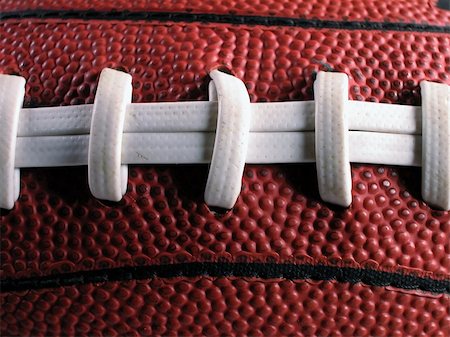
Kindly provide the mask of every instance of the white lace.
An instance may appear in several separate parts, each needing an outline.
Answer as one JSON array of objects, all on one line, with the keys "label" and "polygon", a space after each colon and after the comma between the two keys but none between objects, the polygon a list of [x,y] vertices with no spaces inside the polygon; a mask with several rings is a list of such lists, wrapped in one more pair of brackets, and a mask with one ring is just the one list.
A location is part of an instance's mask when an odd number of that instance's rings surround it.
[{"label": "white lace", "polygon": [[101,74],[99,88],[94,105],[41,108],[22,108],[25,82],[20,76],[0,75],[0,207],[10,209],[19,195],[19,168],[82,165],[88,165],[90,189],[100,199],[119,200],[126,192],[126,164],[158,164],[211,163],[205,198],[208,205],[231,208],[239,195],[244,163],[292,163],[317,162],[320,197],[327,201],[344,206],[351,204],[350,162],[414,166],[422,166],[422,197],[434,207],[450,210],[450,86],[422,81],[422,107],[353,101],[348,100],[348,80],[345,74],[320,72],[314,86],[315,101],[265,103],[250,103],[244,84],[238,78],[216,71],[210,73],[215,85],[210,87],[210,101],[163,103],[129,103],[131,88],[131,76],[106,68]]}]

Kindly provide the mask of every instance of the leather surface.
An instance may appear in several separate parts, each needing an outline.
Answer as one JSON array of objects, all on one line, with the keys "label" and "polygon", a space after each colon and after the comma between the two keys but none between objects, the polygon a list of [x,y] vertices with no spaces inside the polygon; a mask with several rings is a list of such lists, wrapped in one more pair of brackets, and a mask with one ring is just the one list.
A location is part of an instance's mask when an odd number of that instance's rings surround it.
[{"label": "leather surface", "polygon": [[[303,254],[314,259],[348,258],[358,264],[373,259],[379,265],[417,268],[425,271],[449,274],[448,241],[439,239],[448,236],[450,212],[434,212],[423,203],[414,177],[419,170],[369,166],[353,167],[354,204],[348,209],[334,209],[319,200],[315,183],[309,184],[315,174],[309,165],[289,166],[247,166],[248,175],[244,173],[244,189],[233,211],[220,220],[207,210],[200,192],[206,180],[203,169],[190,179],[187,187],[177,180],[198,170],[185,166],[167,168],[146,166],[134,167],[130,175],[128,192],[122,204],[106,206],[91,196],[84,187],[85,168],[23,170],[22,194],[13,211],[3,214],[1,220],[4,230],[3,277],[20,277],[43,274],[62,265],[71,270],[83,269],[85,260],[90,269],[105,259],[111,266],[124,264],[117,254],[123,253],[128,264],[142,256],[144,260],[158,260],[166,253],[171,257],[182,254],[199,260],[202,249],[235,257],[237,252],[252,255],[273,255],[280,260]],[[92,103],[100,69],[106,66],[123,68],[134,76],[133,102],[207,99],[206,68],[229,62],[237,76],[244,79],[253,101],[269,101],[295,99],[311,99],[314,72],[323,67],[317,60],[327,60],[331,66],[349,74],[350,98],[419,105],[418,81],[425,79],[450,83],[446,71],[449,38],[443,34],[377,32],[313,31],[289,28],[234,27],[222,25],[215,29],[207,24],[179,24],[88,22],[68,23],[29,21],[19,23],[6,21],[2,25],[2,71],[22,74],[27,80],[25,104],[29,106],[64,104]],[[81,227],[92,226],[98,234],[101,222],[105,220],[109,229],[120,220],[126,223],[126,228],[136,221],[146,228],[153,225],[161,229],[146,234],[153,240],[162,235],[160,245],[150,246],[138,235],[142,229],[133,232],[130,241],[122,238],[129,229],[108,231],[98,238],[82,231]],[[319,209],[326,214],[320,241],[311,240],[299,228],[313,226]],[[341,228],[356,226],[343,242],[329,243],[326,235],[336,222]],[[246,229],[240,238],[240,224],[250,223],[252,228],[262,221],[274,229],[274,233],[260,227],[261,236],[252,238]],[[194,233],[199,230],[197,220],[218,226],[218,232],[204,234],[209,238],[202,244]],[[376,233],[372,247],[363,228],[373,227],[377,234],[379,225],[387,226],[388,238],[380,241]],[[111,251],[102,249],[104,242],[110,242],[115,235],[121,243]],[[294,208],[293,229],[286,229],[290,208]],[[168,183],[172,187],[170,196],[163,194]],[[131,247],[139,247],[139,254],[127,252]],[[411,50],[401,48],[413,39]],[[74,236],[72,231],[79,227],[81,237]],[[165,183],[156,179],[161,169]],[[393,172],[404,172],[397,177],[390,177]],[[309,219],[306,223],[300,217],[303,213]],[[380,66],[375,69],[369,67],[370,62]],[[187,227],[177,229],[181,220]],[[110,211],[116,216],[107,222]],[[274,177],[279,175],[285,177],[278,182]],[[227,221],[238,224],[236,230]],[[284,231],[293,232],[284,239]],[[273,193],[262,194],[268,187]],[[267,180],[256,172],[264,172]],[[203,248],[192,250],[189,245]],[[175,232],[167,229],[171,223]],[[219,235],[224,230],[230,234]],[[278,202],[281,208],[275,212]],[[93,248],[97,253],[88,253]]]},{"label": "leather surface", "polygon": [[418,335],[443,337],[447,335],[449,323],[448,310],[450,303],[449,296],[420,296],[414,292],[398,292],[393,289],[333,282],[313,282],[282,280],[263,281],[254,279],[216,278],[194,278],[156,279],[148,281],[111,282],[100,285],[93,284],[35,291],[5,294],[0,297],[4,311],[4,325],[12,335],[25,336],[31,331],[36,335],[57,336],[61,334],[99,336],[196,336],[243,335],[260,336],[391,336]]},{"label": "leather surface", "polygon": [[[208,166],[131,166],[127,193],[120,204],[103,204],[89,194],[86,168],[22,169],[21,196],[14,209],[1,215],[1,278],[13,279],[106,268],[188,261],[292,261],[338,265],[343,264],[386,271],[399,270],[436,279],[448,278],[450,273],[450,212],[435,211],[423,202],[420,193],[420,169],[367,165],[352,165],[353,204],[345,210],[320,201],[314,165],[246,165],[242,190],[234,209],[220,217],[212,213],[202,201]],[[3,21],[0,25],[0,72],[24,76],[27,80],[25,105],[29,107],[93,103],[99,72],[105,67],[120,69],[133,75],[133,102],[207,100],[207,70],[224,65],[246,84],[252,101],[312,100],[312,85],[316,71],[330,68],[349,74],[349,99],[420,105],[419,81],[428,80],[450,84],[448,73],[450,56],[448,35],[435,33],[331,30],[197,23],[82,21],[29,19]],[[97,320],[98,328],[88,325],[95,320],[86,312],[99,308],[90,298],[79,293],[108,289],[109,285],[87,285],[2,295],[2,332],[9,335],[51,334],[56,324],[68,335],[75,331],[82,335],[97,329],[106,334],[138,334],[140,323],[155,334],[169,334],[168,326],[180,333],[200,334],[214,320],[208,315],[225,308],[210,309],[206,295],[220,302],[241,301],[242,310],[235,309],[223,322],[234,331],[255,331],[265,324],[267,334],[283,334],[282,321],[299,314],[292,328],[305,336],[325,331],[365,335],[425,334],[448,335],[448,295],[408,295],[399,290],[373,287],[378,296],[366,295],[367,286],[336,284],[342,291],[330,289],[327,294],[316,289],[319,285],[303,281],[305,298],[292,304],[283,303],[277,289],[291,289],[285,285],[268,288],[274,299],[272,304],[259,306],[265,297],[267,283],[253,280],[226,280],[221,292],[207,280],[185,279],[184,283],[206,282],[196,300],[199,312],[186,319],[178,315],[178,300],[153,301],[151,295],[145,296],[144,304],[130,314],[124,306],[128,293],[138,295],[138,290],[121,291],[128,283],[114,283],[120,298],[108,304],[108,316]],[[248,282],[263,285],[255,297],[248,296]],[[254,312],[254,320],[238,318],[247,310]],[[146,294],[173,289],[155,285]],[[55,303],[57,297],[61,302],[52,315],[45,315]],[[336,298],[349,298],[346,304],[322,305],[337,302]],[[133,323],[124,317],[137,316],[143,319]],[[275,312],[273,320],[267,320],[266,312]],[[413,10],[406,17],[422,18]],[[180,317],[176,324],[169,314]],[[322,321],[323,314],[333,319]],[[169,280],[151,280],[160,284]],[[412,314],[399,314],[412,309]],[[334,15],[331,10],[322,15]]]},{"label": "leather surface", "polygon": [[399,1],[395,2],[370,0],[349,0],[341,1],[325,0],[292,1],[258,0],[254,1],[242,0],[223,1],[217,0],[179,0],[175,2],[168,0],[159,1],[143,0],[117,0],[113,2],[106,0],[85,1],[81,0],[4,0],[0,5],[0,9],[4,11],[62,10],[93,10],[108,11],[121,9],[128,11],[155,12],[167,12],[223,14],[282,17],[344,21],[361,21],[394,22],[403,23],[407,22],[426,23],[436,25],[448,25],[450,18],[450,11],[438,7],[435,0],[426,1],[422,0]]}]

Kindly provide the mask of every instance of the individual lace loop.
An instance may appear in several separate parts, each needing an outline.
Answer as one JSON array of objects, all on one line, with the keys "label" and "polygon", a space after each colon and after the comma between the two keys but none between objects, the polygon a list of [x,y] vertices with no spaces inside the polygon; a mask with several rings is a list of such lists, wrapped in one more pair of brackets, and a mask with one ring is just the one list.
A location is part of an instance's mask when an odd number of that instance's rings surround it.
[{"label": "individual lace loop", "polygon": [[430,204],[446,210],[450,209],[450,87],[444,84],[435,83],[424,81],[421,84],[422,100],[422,118],[423,122],[422,127],[422,197]]},{"label": "individual lace loop", "polygon": [[7,209],[13,208],[15,201],[18,199],[20,191],[20,170],[15,167],[16,146],[17,134],[20,113],[23,103],[25,92],[25,79],[19,76],[7,75],[0,75],[0,207]]},{"label": "individual lace loop", "polygon": [[205,200],[208,205],[220,207],[228,209],[232,208],[238,198],[241,188],[241,183],[247,154],[251,117],[250,100],[247,91],[243,82],[237,78],[217,70],[213,70],[210,74],[213,81],[210,84],[210,99],[218,99],[218,114],[214,145],[208,177],[205,190]]},{"label": "individual lace loop", "polygon": [[88,179],[91,192],[96,198],[112,201],[118,201],[122,198],[126,191],[128,174],[127,166],[121,164],[122,156],[122,147],[123,127],[127,110],[127,106],[131,103],[132,93],[132,79],[130,75],[122,72],[110,69],[104,69],[101,73],[94,103],[91,124],[89,141],[88,162]]},{"label": "individual lace loop", "polygon": [[347,116],[346,113],[348,97],[348,78],[346,74],[341,73],[319,72],[314,85],[315,115],[315,142],[316,164],[320,197],[324,200],[341,206],[348,207],[352,201],[351,186],[351,171],[349,157],[349,142]]}]

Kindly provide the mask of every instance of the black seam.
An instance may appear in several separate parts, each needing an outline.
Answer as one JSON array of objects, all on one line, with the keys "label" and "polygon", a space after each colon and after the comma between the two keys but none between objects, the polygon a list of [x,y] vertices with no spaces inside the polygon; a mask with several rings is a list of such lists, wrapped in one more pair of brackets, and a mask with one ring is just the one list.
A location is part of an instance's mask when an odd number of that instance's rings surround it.
[{"label": "black seam", "polygon": [[388,272],[371,269],[360,269],[356,268],[306,264],[248,263],[210,262],[195,262],[193,263],[169,264],[133,267],[126,267],[70,273],[23,279],[3,279],[0,286],[1,292],[8,292],[78,285],[91,283],[138,280],[157,278],[194,277],[208,276],[213,277],[244,277],[262,279],[278,279],[298,280],[309,279],[322,281],[335,280],[339,282],[358,283],[382,287],[389,286],[402,289],[419,290],[435,293],[445,293],[450,294],[450,279],[435,279],[397,272]]},{"label": "black seam", "polygon": [[26,11],[13,11],[0,13],[0,19],[28,19],[32,18],[43,19],[52,19],[111,20],[134,20],[157,21],[216,23],[223,23],[245,25],[279,26],[324,29],[363,30],[404,31],[446,33],[450,33],[450,26],[429,25],[424,23],[400,22],[347,21],[327,20],[297,18],[223,14],[210,14],[179,12],[153,12],[131,11],[106,11],[84,10],[30,10]]}]

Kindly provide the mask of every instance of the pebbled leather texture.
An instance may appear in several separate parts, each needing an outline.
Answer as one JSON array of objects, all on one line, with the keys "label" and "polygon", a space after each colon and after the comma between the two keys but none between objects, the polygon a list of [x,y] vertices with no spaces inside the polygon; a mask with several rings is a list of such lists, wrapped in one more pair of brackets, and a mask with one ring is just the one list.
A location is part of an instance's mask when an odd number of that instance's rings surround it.
[{"label": "pebbled leather texture", "polygon": [[[445,336],[448,329],[448,309],[450,302],[449,296],[428,297],[406,291],[398,292],[390,288],[343,283],[333,281],[317,282],[282,280],[261,281],[256,279],[202,277],[189,279],[183,278],[120,282],[108,282],[98,286],[94,284],[30,291],[24,297],[23,293],[11,293],[3,297],[6,309],[13,307],[15,303],[26,303],[17,311],[4,316],[10,323],[8,327],[11,335],[19,335],[31,330],[25,327],[33,324],[29,314],[34,314],[34,320],[46,317],[48,321],[34,323],[33,331],[43,330],[50,334],[122,336],[125,332],[129,336],[158,336],[175,335],[190,336],[249,335],[258,337],[279,335],[300,336],[391,336],[414,335],[421,331],[426,335]],[[27,322],[22,325],[12,323],[17,321]]]},{"label": "pebbled leather texture", "polygon": [[[0,214],[1,244],[1,279],[19,280],[24,278],[72,272],[188,261],[265,261],[344,265],[389,272],[394,270],[444,280],[450,276],[450,213],[431,209],[420,197],[420,169],[378,165],[352,165],[352,206],[342,210],[319,200],[314,164],[298,165],[246,165],[244,172],[242,190],[234,208],[222,216],[215,215],[204,205],[203,194],[207,173],[207,165],[157,166],[130,165],[127,193],[119,204],[102,203],[89,194],[86,168],[22,169],[21,195],[13,210]],[[107,67],[123,70],[133,75],[133,102],[206,100],[208,71],[224,65],[245,83],[252,102],[312,99],[312,86],[316,72],[330,68],[349,75],[349,99],[420,105],[419,81],[426,80],[450,84],[448,73],[450,54],[448,35],[431,32],[329,29],[151,21],[64,20],[60,19],[11,19],[0,22],[0,72],[24,76],[27,80],[25,106],[30,107],[93,103],[100,69]],[[170,335],[232,334],[277,335],[292,332],[298,335],[448,335],[448,295],[417,292],[382,286],[336,282],[184,277],[175,279],[80,284],[75,286],[1,294],[1,327],[3,335],[144,335]],[[381,13],[407,21],[417,20],[441,25],[448,22],[447,12],[421,7],[415,2],[392,3],[356,1],[349,5],[317,5],[317,17],[340,19],[347,12],[354,18],[368,17],[372,20],[383,20]],[[245,2],[245,10],[270,11]],[[295,7],[310,7],[309,2],[297,1]],[[205,8],[209,12],[220,11],[223,5]],[[141,10],[141,2],[126,2]],[[280,6],[271,1],[266,8]]]},{"label": "pebbled leather texture", "polygon": [[275,1],[256,0],[251,2],[247,0],[231,0],[227,1],[215,0],[179,0],[175,2],[168,0],[161,0],[157,2],[149,0],[117,0],[113,2],[106,0],[85,1],[81,0],[64,1],[52,0],[4,0],[0,5],[1,11],[72,10],[91,10],[108,11],[120,9],[132,12],[169,12],[244,15],[267,17],[278,17],[299,18],[309,20],[336,20],[337,22],[356,21],[390,22],[399,23],[425,23],[444,26],[450,21],[450,11],[444,10],[437,6],[437,1],[410,0],[392,3],[388,1],[358,0],[334,1],[330,0],[324,1],[320,0],[294,1],[287,0]]},{"label": "pebbled leather texture", "polygon": [[[60,104],[92,103],[100,70],[105,66],[121,67],[133,74],[134,84],[133,95],[136,102],[151,101],[206,100],[206,67],[229,62],[236,73],[246,84],[253,101],[268,101],[296,99],[312,99],[313,74],[323,67],[318,60],[328,60],[330,65],[349,74],[349,96],[353,99],[372,100],[420,105],[419,81],[425,79],[450,83],[446,73],[448,37],[441,34],[385,32],[356,32],[284,28],[240,27],[220,25],[214,30],[207,24],[182,24],[87,22],[66,23],[53,21],[29,20],[25,22],[3,22],[2,27],[2,71],[21,74],[27,78],[25,106],[42,106]],[[444,254],[448,246],[447,242],[423,257],[419,248],[433,236],[446,234],[449,212],[434,212],[424,204],[414,182],[418,170],[378,166],[353,166],[353,190],[358,199],[354,207],[346,211],[333,210],[316,198],[317,188],[303,180],[312,173],[309,165],[298,165],[295,175],[291,166],[247,166],[251,174],[259,180],[244,178],[245,190],[258,199],[255,193],[267,183],[278,183],[261,178],[282,175],[288,179],[281,182],[290,191],[281,204],[293,202],[302,214],[324,209],[330,214],[325,223],[337,220],[349,225],[356,220],[361,229],[371,224],[366,222],[369,216],[391,228],[393,235],[397,230],[418,241],[405,257],[388,257],[386,251],[374,260],[381,264],[407,266],[432,271],[449,272],[450,266]],[[199,181],[206,181],[203,171],[199,171],[200,177],[189,179],[194,186],[181,189],[177,182],[172,188],[172,198],[182,193],[172,207],[162,192],[168,181],[178,181],[184,175],[194,171],[185,166],[168,169],[136,166],[130,179],[128,196],[123,203],[111,208],[91,198],[86,190],[71,181],[82,181],[86,177],[82,168],[62,169],[27,169],[23,180],[22,197],[13,211],[2,216],[2,224],[6,223],[8,243],[22,227],[11,225],[31,223],[49,228],[60,222],[63,226],[62,237],[69,237],[68,224],[87,221],[87,214],[94,213],[93,224],[115,210],[129,222],[134,221],[123,209],[135,209],[142,198],[144,209],[138,215],[151,211],[155,201],[150,192],[155,182],[169,215],[180,209],[188,224],[200,214],[195,209],[203,209],[202,196],[195,193]],[[47,272],[56,261],[52,251],[58,247],[52,236],[48,261],[39,255],[19,253],[13,265],[11,258],[3,259],[5,275],[11,276]],[[265,211],[258,202],[249,204],[244,192],[232,214],[238,214],[235,221],[257,223]],[[26,247],[39,247],[43,237],[30,235],[30,239],[3,247],[7,257],[13,248],[19,252]],[[74,246],[75,261],[84,260],[84,250],[81,243]],[[281,247],[287,247],[283,259],[300,250],[282,240]],[[254,252],[264,252],[263,246],[276,244],[270,234]],[[205,221],[223,224],[227,218],[218,221],[212,214],[204,213]],[[163,172],[165,185],[153,180],[156,172]],[[227,248],[228,239],[219,237],[212,240]],[[401,248],[403,234],[390,237]],[[276,203],[276,196],[269,193],[265,197],[271,205]],[[359,263],[365,261],[370,254],[363,248],[365,258],[355,260]],[[283,222],[289,217],[286,213],[273,223]],[[88,261],[101,260],[105,253],[101,253]],[[392,223],[398,220],[401,227],[394,230]],[[422,229],[427,233],[423,238],[416,235]],[[357,214],[363,212],[362,220],[357,220]],[[337,256],[345,255],[336,247]],[[193,209],[185,208],[192,203],[196,205]],[[400,48],[411,44],[411,50]],[[407,225],[416,228],[409,233]],[[193,48],[190,52],[184,51],[186,47]],[[206,37],[212,47],[207,48]],[[325,256],[320,253],[313,258]],[[255,172],[264,172],[262,177]],[[247,247],[244,252],[254,250]],[[74,269],[82,267],[76,263]],[[365,170],[368,178],[363,179]],[[62,185],[62,191],[55,185]],[[264,53],[259,50],[264,45]]]}]

